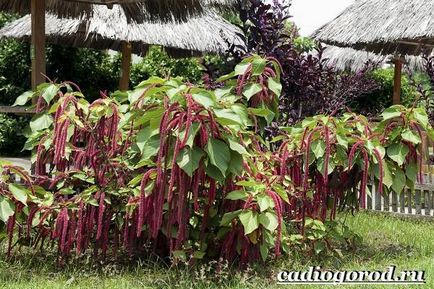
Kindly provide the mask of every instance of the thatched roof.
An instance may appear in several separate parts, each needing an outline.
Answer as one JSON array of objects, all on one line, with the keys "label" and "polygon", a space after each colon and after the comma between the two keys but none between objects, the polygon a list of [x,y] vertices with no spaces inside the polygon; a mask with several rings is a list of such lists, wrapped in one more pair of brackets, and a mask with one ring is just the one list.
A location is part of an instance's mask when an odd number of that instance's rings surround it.
[{"label": "thatched roof", "polygon": [[388,58],[387,56],[379,55],[374,53],[361,50],[357,50],[350,48],[345,48],[334,46],[327,46],[323,52],[323,56],[326,60],[325,64],[332,66],[338,70],[344,70],[357,71],[364,68],[365,64],[369,61],[376,63],[382,64],[386,63]]},{"label": "thatched roof", "polygon": [[[235,5],[238,0],[45,0],[46,4],[46,10],[60,17],[71,17],[75,18],[81,16],[92,16],[93,10],[93,4],[105,4],[107,8],[117,4],[123,9],[128,21],[134,21],[140,23],[144,21],[187,21],[189,17],[202,14],[209,6],[218,7],[223,7]],[[30,13],[30,2],[34,0],[0,0],[0,10],[8,12],[17,13],[22,15]]]},{"label": "thatched roof", "polygon": [[[112,9],[94,4],[92,12],[93,16],[87,19],[80,18],[74,19],[60,18],[52,14],[46,13],[46,31],[47,41],[55,44],[100,49],[111,49],[120,51],[122,41],[132,42],[133,53],[140,55],[146,53],[149,45],[159,45],[165,47],[169,53],[183,56],[193,53],[201,52],[222,53],[228,48],[229,43],[241,45],[240,30],[210,10],[206,15],[193,17],[188,21],[179,23],[157,22],[147,22],[140,24],[128,23],[127,18],[119,5],[114,5]],[[29,14],[8,24],[0,30],[0,38],[13,38],[28,41],[31,35],[31,19]]]},{"label": "thatched roof", "polygon": [[386,55],[391,54],[401,54],[418,55],[427,50],[432,51],[434,47],[434,0],[357,0],[333,20],[317,30],[313,33],[312,37],[320,41],[331,45],[351,47],[357,49],[363,49],[377,53]]},{"label": "thatched roof", "polygon": [[[350,48],[346,48],[334,46],[327,46],[324,51],[323,57],[327,60],[324,62],[328,65],[332,66],[338,70],[347,70],[355,72],[360,70],[364,68],[366,63],[369,61],[379,65],[380,67],[386,64],[389,64],[393,62],[394,55],[382,55],[362,50],[357,50]],[[404,57],[404,62],[407,68],[413,71],[419,71],[424,69],[424,61],[422,56],[408,55]]]}]

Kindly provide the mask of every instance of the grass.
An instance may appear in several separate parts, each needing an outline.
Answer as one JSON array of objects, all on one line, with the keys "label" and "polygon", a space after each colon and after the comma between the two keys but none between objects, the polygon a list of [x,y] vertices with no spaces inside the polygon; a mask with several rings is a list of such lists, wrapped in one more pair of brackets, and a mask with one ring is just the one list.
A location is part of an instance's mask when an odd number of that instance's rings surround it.
[{"label": "grass", "polygon": [[[232,288],[325,288],[336,288],[336,286],[285,286],[276,284],[275,275],[281,270],[305,270],[310,266],[321,265],[330,270],[384,270],[390,265],[396,265],[398,270],[410,270],[417,269],[426,271],[427,284],[423,286],[411,286],[411,288],[434,288],[434,240],[433,236],[434,222],[429,222],[410,220],[402,220],[387,216],[368,213],[361,213],[355,216],[341,216],[351,228],[363,238],[362,244],[355,250],[350,252],[344,252],[344,257],[340,259],[330,258],[321,261],[305,258],[288,257],[273,264],[263,265],[257,265],[242,272],[235,272],[223,266],[219,273],[215,273],[216,264],[209,264],[198,269],[176,268],[168,268],[156,262],[148,261],[132,265],[113,263],[98,266],[91,261],[91,257],[87,260],[80,259],[61,269],[55,266],[54,256],[19,254],[11,261],[5,261],[4,257],[0,257],[0,288],[30,288],[34,289],[69,288]],[[392,288],[391,286],[372,286],[366,287],[350,285],[352,286],[338,286],[338,288]],[[393,288],[406,288],[394,286]]]}]

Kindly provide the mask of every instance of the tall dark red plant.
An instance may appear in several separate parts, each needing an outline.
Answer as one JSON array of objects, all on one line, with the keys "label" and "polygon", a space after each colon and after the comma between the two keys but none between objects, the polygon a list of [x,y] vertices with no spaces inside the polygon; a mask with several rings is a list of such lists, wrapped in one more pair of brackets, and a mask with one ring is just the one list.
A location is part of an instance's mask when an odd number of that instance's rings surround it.
[{"label": "tall dark red plant", "polygon": [[237,56],[242,58],[252,53],[263,55],[275,58],[282,65],[282,93],[280,97],[280,117],[274,127],[281,125],[291,125],[307,117],[322,113],[335,113],[344,111],[354,100],[375,90],[378,86],[373,80],[368,77],[368,73],[376,66],[370,65],[355,73],[338,73],[331,65],[325,65],[325,59],[323,55],[324,49],[320,44],[312,51],[301,51],[294,43],[298,35],[295,25],[289,22],[290,17],[289,10],[290,6],[283,4],[283,1],[275,0],[269,5],[259,0],[251,0],[247,6],[241,9],[240,18],[244,24],[242,28],[246,36],[247,50],[242,54],[238,51]]}]

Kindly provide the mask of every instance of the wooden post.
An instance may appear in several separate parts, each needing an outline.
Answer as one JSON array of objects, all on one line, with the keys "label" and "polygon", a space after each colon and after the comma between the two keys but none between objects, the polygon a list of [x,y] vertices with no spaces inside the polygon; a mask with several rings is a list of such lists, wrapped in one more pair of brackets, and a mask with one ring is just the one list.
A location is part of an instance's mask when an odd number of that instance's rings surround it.
[{"label": "wooden post", "polygon": [[122,59],[120,80],[119,84],[119,88],[121,91],[125,91],[129,89],[130,72],[131,68],[132,48],[131,43],[127,42],[122,42]]},{"label": "wooden post", "polygon": [[402,71],[402,60],[399,58],[395,58],[394,63],[394,77],[393,96],[393,104],[400,104],[401,102],[401,91]]},{"label": "wooden post", "polygon": [[31,77],[32,85],[32,89],[35,89],[41,83],[45,82],[46,67],[45,52],[45,0],[31,0],[31,33],[32,31],[31,40],[31,52],[32,70]]},{"label": "wooden post", "polygon": [[425,215],[431,215],[431,204],[430,200],[431,200],[430,196],[430,192],[429,190],[425,190],[424,193],[424,201]]},{"label": "wooden post", "polygon": [[374,210],[380,211],[382,210],[381,201],[381,195],[379,191],[375,186],[374,184],[372,187],[373,192],[372,193],[374,196]]},{"label": "wooden post", "polygon": [[399,205],[400,209],[399,212],[401,213],[405,213],[405,190],[402,190],[404,191],[400,193],[399,198]]},{"label": "wooden post", "polygon": [[383,211],[389,212],[390,210],[390,193],[386,192],[384,193],[383,194]]},{"label": "wooden post", "polygon": [[398,210],[397,206],[398,202],[398,196],[396,192],[394,191],[391,192],[392,196],[392,210],[393,212],[397,212]]},{"label": "wooden post", "polygon": [[415,192],[415,202],[416,214],[421,214],[421,190],[417,189]]}]

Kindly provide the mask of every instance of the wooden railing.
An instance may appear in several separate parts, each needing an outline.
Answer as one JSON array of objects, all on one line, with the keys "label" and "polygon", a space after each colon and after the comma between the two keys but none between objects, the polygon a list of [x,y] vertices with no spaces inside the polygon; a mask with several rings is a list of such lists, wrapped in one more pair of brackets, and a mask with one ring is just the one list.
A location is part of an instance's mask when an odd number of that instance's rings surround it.
[{"label": "wooden railing", "polygon": [[406,188],[402,193],[398,194],[395,191],[388,194],[384,193],[382,196],[374,186],[372,187],[371,194],[367,196],[367,209],[376,211],[387,212],[405,215],[434,217],[434,184],[417,184],[414,191]]},{"label": "wooden railing", "polygon": [[424,137],[423,144],[423,152],[425,150],[423,170],[423,182],[419,184],[416,184],[414,191],[407,188],[400,194],[393,192],[381,195],[373,185],[371,188],[371,195],[367,197],[366,203],[367,205],[367,209],[370,210],[393,213],[410,216],[424,216],[434,218],[434,142],[428,142]]},{"label": "wooden railing", "polygon": [[33,108],[20,107],[6,106],[0,106],[0,113],[8,113],[20,115],[31,115],[35,114],[35,109]]}]

